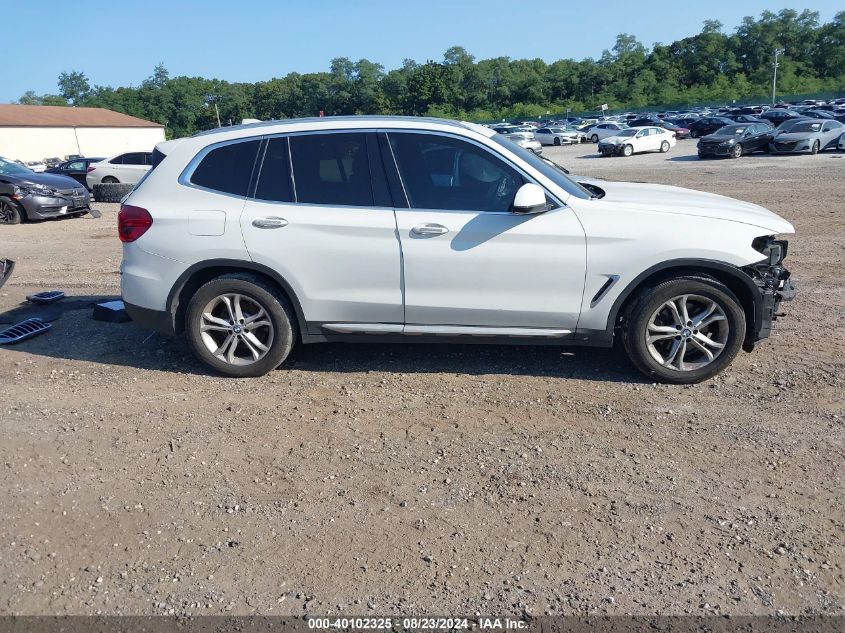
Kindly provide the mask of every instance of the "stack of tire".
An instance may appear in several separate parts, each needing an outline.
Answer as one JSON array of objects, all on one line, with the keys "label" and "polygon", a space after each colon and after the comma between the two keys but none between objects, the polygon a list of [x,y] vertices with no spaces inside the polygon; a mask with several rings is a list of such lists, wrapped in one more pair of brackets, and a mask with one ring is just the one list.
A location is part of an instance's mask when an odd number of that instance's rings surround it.
[{"label": "stack of tire", "polygon": [[135,188],[133,184],[115,183],[102,183],[93,185],[93,197],[95,202],[114,203],[118,203]]}]

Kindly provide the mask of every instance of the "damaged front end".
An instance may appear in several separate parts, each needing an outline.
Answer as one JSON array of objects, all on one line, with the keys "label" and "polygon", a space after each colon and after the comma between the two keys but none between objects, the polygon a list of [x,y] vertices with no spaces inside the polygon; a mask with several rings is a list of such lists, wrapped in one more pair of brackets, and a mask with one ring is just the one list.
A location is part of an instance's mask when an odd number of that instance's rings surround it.
[{"label": "damaged front end", "polygon": [[795,297],[796,291],[789,271],[782,265],[788,249],[788,241],[775,239],[772,235],[756,238],[752,244],[753,248],[764,255],[765,259],[742,269],[752,278],[760,293],[760,302],[755,307],[755,328],[749,332],[743,346],[744,351],[751,351],[754,347],[755,343],[770,336],[773,323],[779,316],[785,316],[779,312],[781,301],[790,301]]}]

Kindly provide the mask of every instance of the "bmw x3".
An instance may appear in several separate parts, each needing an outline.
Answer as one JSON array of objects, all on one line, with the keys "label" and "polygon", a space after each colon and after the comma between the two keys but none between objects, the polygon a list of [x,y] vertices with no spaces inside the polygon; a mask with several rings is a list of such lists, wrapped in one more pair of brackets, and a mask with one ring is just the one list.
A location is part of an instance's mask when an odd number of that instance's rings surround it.
[{"label": "bmw x3", "polygon": [[716,195],[668,186],[578,178],[487,128],[457,121],[400,117],[335,117],[256,123],[216,130],[158,144],[152,155],[152,168],[122,204],[117,228],[123,244],[122,293],[127,312],[139,324],[170,335],[185,334],[196,356],[212,369],[228,376],[259,376],[281,365],[296,344],[336,341],[414,341],[546,344],[610,347],[619,339],[636,367],[654,380],[683,384],[705,380],[725,368],[741,349],[748,351],[769,335],[781,304],[795,295],[789,271],[783,265],[792,224],[762,207]]}]

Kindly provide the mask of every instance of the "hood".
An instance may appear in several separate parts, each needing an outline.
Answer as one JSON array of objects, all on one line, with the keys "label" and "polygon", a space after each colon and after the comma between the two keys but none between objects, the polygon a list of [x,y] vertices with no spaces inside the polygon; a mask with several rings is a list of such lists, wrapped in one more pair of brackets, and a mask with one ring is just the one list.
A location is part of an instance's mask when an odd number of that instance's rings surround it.
[{"label": "hood", "polygon": [[60,189],[79,188],[83,186],[72,177],[57,174],[47,173],[34,173],[7,175],[0,175],[0,179],[16,185],[33,184],[43,185],[51,188]]},{"label": "hood", "polygon": [[615,203],[628,208],[633,212],[640,211],[655,212],[704,217],[747,224],[759,227],[776,234],[794,233],[794,226],[784,219],[761,206],[720,195],[702,192],[671,186],[642,183],[614,182],[584,178],[583,180],[600,187],[606,194],[602,200]]},{"label": "hood", "polygon": [[629,141],[633,137],[627,136],[611,136],[605,138],[600,141],[600,144],[618,144]]},{"label": "hood", "polygon": [[792,142],[809,139],[819,135],[819,132],[786,132],[788,133],[777,134],[774,138],[776,141],[785,142]]},{"label": "hood", "polygon": [[739,138],[735,135],[721,134],[712,134],[701,137],[701,141],[725,142],[734,139]]}]

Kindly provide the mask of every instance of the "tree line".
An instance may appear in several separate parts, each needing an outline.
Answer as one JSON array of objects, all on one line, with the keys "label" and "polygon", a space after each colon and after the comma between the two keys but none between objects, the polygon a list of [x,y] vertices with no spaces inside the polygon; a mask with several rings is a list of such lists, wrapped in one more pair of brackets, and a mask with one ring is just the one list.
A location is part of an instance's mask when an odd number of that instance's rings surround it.
[{"label": "tree line", "polygon": [[439,116],[472,120],[487,120],[542,116],[548,113],[591,111],[606,102],[613,109],[737,100],[771,93],[774,49],[781,49],[778,72],[778,93],[789,94],[845,90],[845,11],[838,12],[831,22],[821,24],[818,11],[784,9],[778,12],[764,11],[759,18],[745,17],[733,33],[726,33],[718,20],[707,20],[698,34],[667,44],[657,43],[649,50],[631,34],[618,34],[614,46],[596,59],[546,61],[503,57],[477,60],[460,46],[449,48],[441,61],[416,62],[407,58],[400,67],[386,72],[383,66],[366,59],[335,58],[327,72],[296,73],[255,83],[237,83],[197,77],[172,77],[161,63],[139,87],[91,86],[88,78],[80,71],[63,72],[58,79],[59,94],[38,95],[28,90],[18,103],[102,107],[165,124],[169,138],[182,136],[222,124],[237,123],[244,118],[272,119],[307,116],[353,114],[394,114]]}]

